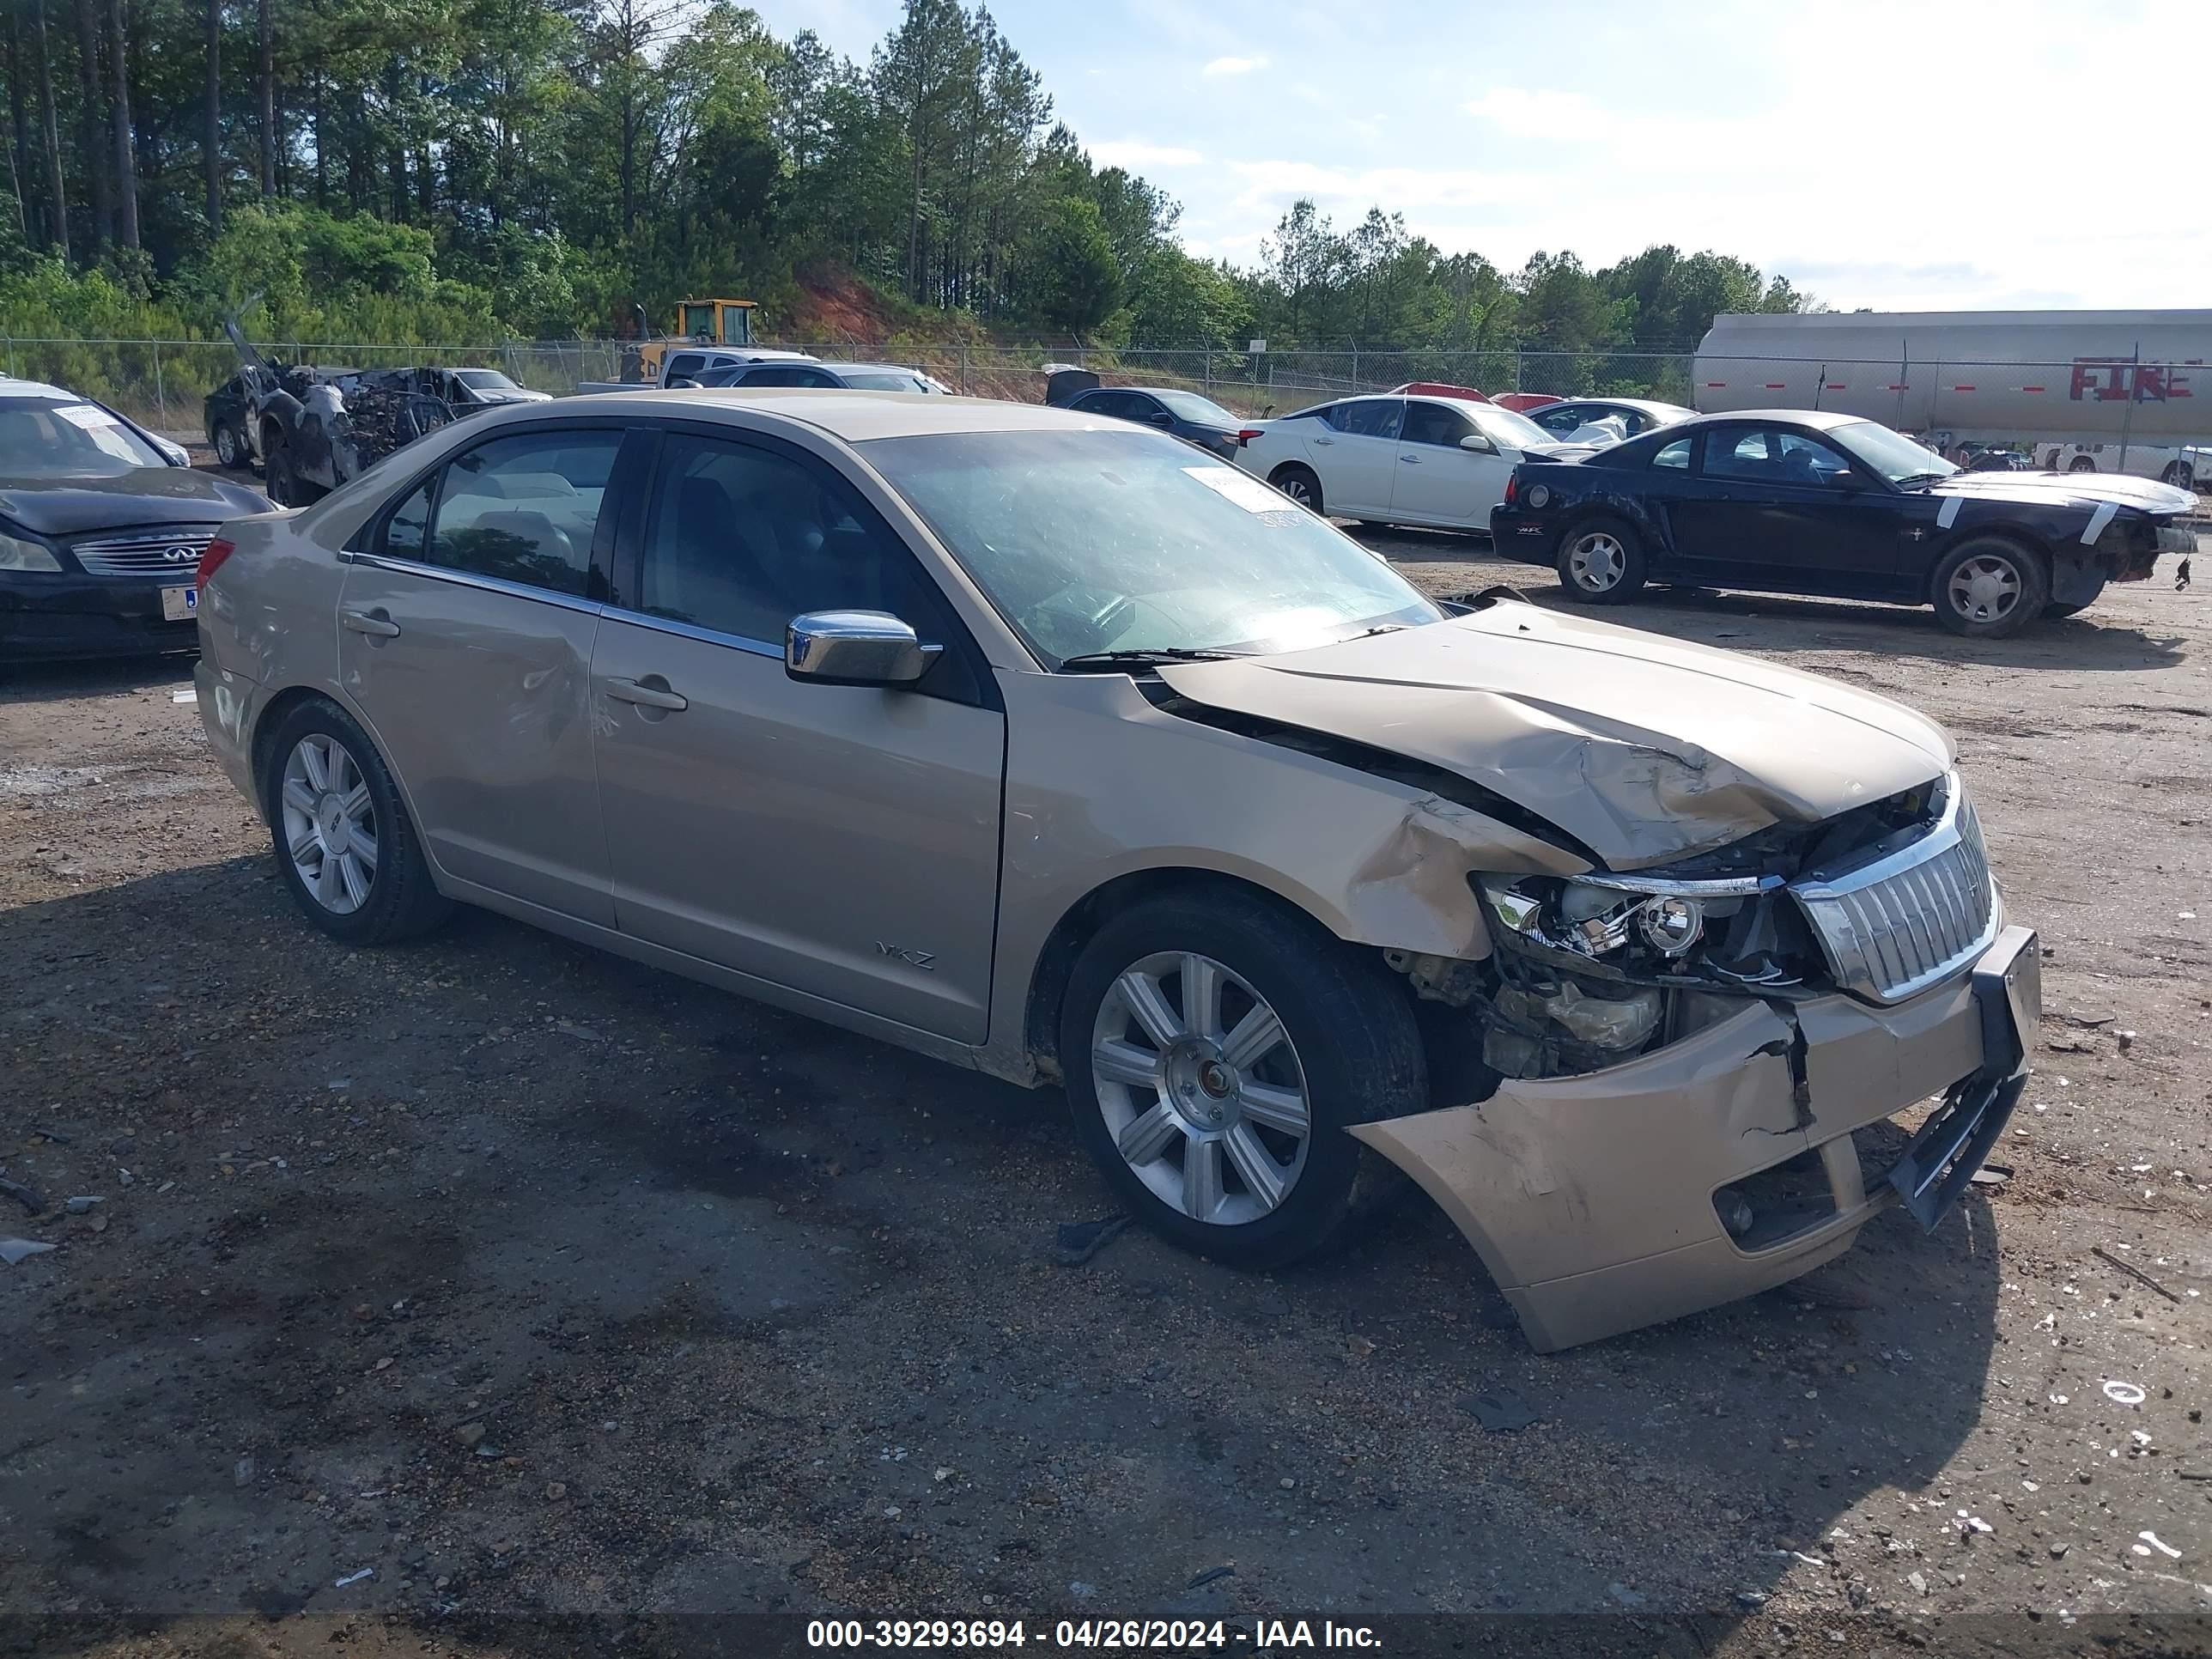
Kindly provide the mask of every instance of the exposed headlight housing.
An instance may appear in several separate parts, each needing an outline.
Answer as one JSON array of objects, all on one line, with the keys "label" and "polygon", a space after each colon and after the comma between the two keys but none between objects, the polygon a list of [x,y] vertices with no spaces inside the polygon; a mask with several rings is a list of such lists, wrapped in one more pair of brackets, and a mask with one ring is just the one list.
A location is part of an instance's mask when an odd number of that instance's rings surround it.
[{"label": "exposed headlight housing", "polygon": [[55,550],[41,541],[0,531],[0,571],[60,573],[64,568]]},{"label": "exposed headlight housing", "polygon": [[1481,877],[1484,896],[1504,926],[1528,943],[1597,960],[1607,960],[1638,944],[1668,960],[1682,958],[1695,948],[1704,935],[1708,917],[1733,915],[1745,901],[1778,882],[1775,878],[1705,883],[1655,881],[1641,888],[1632,877],[1585,878]]}]

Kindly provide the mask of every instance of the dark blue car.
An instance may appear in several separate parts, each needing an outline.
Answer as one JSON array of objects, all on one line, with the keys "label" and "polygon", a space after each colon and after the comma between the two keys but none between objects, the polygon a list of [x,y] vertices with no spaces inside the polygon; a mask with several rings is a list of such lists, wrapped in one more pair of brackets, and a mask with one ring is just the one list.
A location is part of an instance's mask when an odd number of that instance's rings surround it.
[{"label": "dark blue car", "polygon": [[1945,627],[1966,636],[2004,637],[2040,617],[2068,616],[2092,604],[2107,582],[2148,579],[2160,552],[2191,552],[2195,538],[2179,522],[2194,499],[2166,485],[2130,477],[1964,472],[1915,441],[1875,422],[1841,415],[1803,410],[1753,410],[1695,417],[1575,462],[1523,461],[1490,522],[1501,556],[1557,568],[1569,597],[1590,604],[1623,604],[1651,581],[1933,605]]}]

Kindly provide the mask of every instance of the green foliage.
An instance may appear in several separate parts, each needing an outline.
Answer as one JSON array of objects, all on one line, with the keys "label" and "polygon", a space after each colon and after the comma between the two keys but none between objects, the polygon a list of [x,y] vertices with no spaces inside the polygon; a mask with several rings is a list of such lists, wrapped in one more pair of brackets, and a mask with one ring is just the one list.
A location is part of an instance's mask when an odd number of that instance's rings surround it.
[{"label": "green foliage", "polygon": [[1017,264],[1030,307],[1036,319],[1052,329],[1078,333],[1094,328],[1117,308],[1124,287],[1121,264],[1097,203],[1081,196],[1067,196],[1045,206],[1018,250]]},{"label": "green foliage", "polygon": [[[208,0],[141,0],[82,13],[47,3],[63,198],[25,146],[21,211],[0,220],[0,313],[16,334],[212,338],[222,316],[258,295],[246,328],[264,341],[420,344],[591,336],[666,326],[680,298],[727,294],[762,300],[771,331],[807,304],[847,333],[865,323],[922,340],[992,326],[1103,343],[1238,351],[1255,333],[1285,349],[1408,353],[1397,368],[1468,377],[1518,345],[1565,354],[1553,368],[1573,386],[1649,384],[1653,372],[1615,354],[1686,350],[1721,310],[1793,310],[1814,302],[1741,260],[1662,245],[1596,271],[1570,252],[1542,253],[1509,273],[1473,252],[1446,255],[1382,204],[1343,230],[1306,200],[1286,211],[1249,270],[1194,258],[1176,242],[1181,208],[1154,184],[1121,167],[1096,166],[1030,67],[978,0],[908,0],[865,64],[839,56],[810,30],[779,40],[750,9],[721,0],[212,0],[221,54],[213,157],[205,141]],[[130,71],[142,246],[95,224],[94,198],[119,193],[106,67],[120,60]],[[274,125],[264,131],[258,24],[271,19]],[[58,258],[57,222],[66,222],[71,265]]]}]

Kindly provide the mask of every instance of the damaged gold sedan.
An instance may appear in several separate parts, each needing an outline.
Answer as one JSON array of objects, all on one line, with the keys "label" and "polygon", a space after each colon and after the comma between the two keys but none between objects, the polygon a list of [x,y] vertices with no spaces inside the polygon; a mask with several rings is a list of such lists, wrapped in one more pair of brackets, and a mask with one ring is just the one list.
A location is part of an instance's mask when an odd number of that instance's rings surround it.
[{"label": "damaged gold sedan", "polygon": [[[233,524],[202,564],[200,704],[215,753],[277,832],[279,872],[315,925],[363,945],[423,930],[458,900],[1020,1083],[1065,1082],[1079,1134],[1133,1212],[1174,1241],[1232,1261],[1268,1266],[1322,1246],[1346,1216],[1363,1158],[1395,1163],[1454,1218],[1542,1349],[1588,1340],[1768,1287],[1832,1257],[1892,1201],[1931,1228],[1969,1181],[2018,1100],[2039,999],[2034,936],[2006,922],[1949,740],[1923,717],[1851,687],[1535,607],[1505,593],[1438,605],[1355,543],[1247,475],[1165,435],[1060,410],[862,392],[658,392],[495,412],[425,440],[307,511]],[[1875,1127],[1934,1101],[1913,1133],[1864,1163]]]}]

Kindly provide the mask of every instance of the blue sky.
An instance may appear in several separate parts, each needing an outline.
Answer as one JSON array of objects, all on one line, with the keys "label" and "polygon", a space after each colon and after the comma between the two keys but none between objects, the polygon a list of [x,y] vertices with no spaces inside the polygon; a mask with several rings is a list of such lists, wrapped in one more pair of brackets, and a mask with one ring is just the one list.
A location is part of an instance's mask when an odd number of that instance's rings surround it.
[{"label": "blue sky", "polygon": [[[1448,251],[1474,250],[1510,270],[1535,252],[1571,249],[1597,266],[1662,240],[1743,256],[1839,307],[2212,307],[2212,64],[2205,0],[2135,4],[1946,0],[1799,4],[1790,0],[1002,0],[992,11],[1096,159],[1137,170],[1184,204],[1182,234],[1191,251],[1249,264],[1285,206],[1307,194],[1342,225],[1378,203]],[[811,27],[835,48],[862,60],[899,15],[899,0],[750,0],[778,35]]]}]

